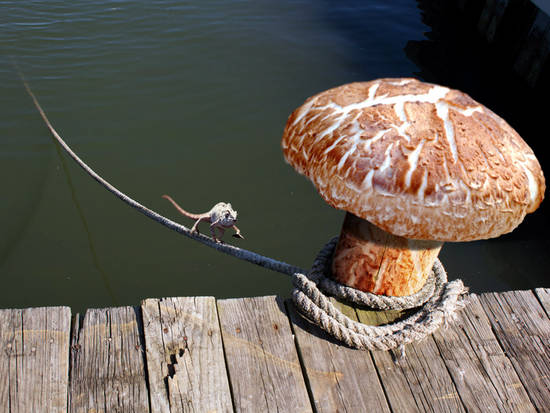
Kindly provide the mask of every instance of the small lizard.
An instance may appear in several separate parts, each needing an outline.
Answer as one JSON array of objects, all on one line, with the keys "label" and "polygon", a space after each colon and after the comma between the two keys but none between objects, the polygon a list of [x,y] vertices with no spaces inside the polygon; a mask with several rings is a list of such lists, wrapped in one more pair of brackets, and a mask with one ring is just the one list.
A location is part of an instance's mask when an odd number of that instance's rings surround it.
[{"label": "small lizard", "polygon": [[[196,221],[191,230],[193,232],[198,232],[198,224],[202,221],[210,222],[210,231],[215,242],[222,242],[221,239],[223,237],[225,229],[232,228],[236,231],[233,237],[244,239],[239,230],[235,224],[237,220],[237,211],[233,210],[231,204],[222,202],[218,203],[208,212],[200,214],[196,214],[190,213],[181,208],[169,195],[163,195],[162,197],[170,201],[177,210],[183,215]],[[215,229],[217,228],[220,233],[220,238],[217,239]]]}]

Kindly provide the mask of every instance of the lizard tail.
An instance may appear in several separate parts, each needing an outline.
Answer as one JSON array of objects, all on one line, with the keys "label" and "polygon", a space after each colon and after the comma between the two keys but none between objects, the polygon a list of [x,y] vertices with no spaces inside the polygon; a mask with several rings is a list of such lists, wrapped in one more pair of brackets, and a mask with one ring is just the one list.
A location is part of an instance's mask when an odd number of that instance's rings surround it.
[{"label": "lizard tail", "polygon": [[195,220],[199,219],[203,216],[202,215],[190,213],[191,212],[186,211],[177,204],[170,196],[166,195],[162,195],[162,198],[164,198],[171,202],[174,207],[183,215],[191,219],[195,219]]},{"label": "lizard tail", "polygon": [[146,207],[119,190],[99,175],[84,162],[67,144],[54,128],[45,113],[17,65],[16,62],[12,62],[17,73],[21,79],[24,87],[33,102],[44,122],[54,138],[74,161],[90,176],[99,183],[106,189],[127,204],[157,222],[175,231],[216,250],[271,270],[290,275],[298,272],[302,274],[308,271],[293,265],[244,249],[228,244],[221,244],[203,235],[192,232],[189,228],[172,221],[165,217]]}]

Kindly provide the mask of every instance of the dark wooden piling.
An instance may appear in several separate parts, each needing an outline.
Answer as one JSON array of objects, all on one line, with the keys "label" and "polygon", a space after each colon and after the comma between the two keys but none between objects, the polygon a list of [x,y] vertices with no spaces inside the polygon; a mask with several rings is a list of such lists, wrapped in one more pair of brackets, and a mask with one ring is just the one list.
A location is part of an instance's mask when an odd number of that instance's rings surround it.
[{"label": "dark wooden piling", "polygon": [[487,44],[496,46],[505,62],[510,62],[512,70],[531,87],[535,87],[542,83],[541,77],[550,75],[550,0],[454,0],[457,6],[462,18],[468,23],[474,25]]}]

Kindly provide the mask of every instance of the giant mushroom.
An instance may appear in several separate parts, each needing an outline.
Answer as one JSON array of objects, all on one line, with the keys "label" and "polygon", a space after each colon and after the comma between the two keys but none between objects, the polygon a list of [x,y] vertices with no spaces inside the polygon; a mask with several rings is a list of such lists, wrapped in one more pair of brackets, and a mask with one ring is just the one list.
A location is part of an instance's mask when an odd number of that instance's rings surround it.
[{"label": "giant mushroom", "polygon": [[544,197],[545,181],[541,168],[532,150],[512,127],[493,112],[460,91],[410,78],[399,78],[347,84],[320,93],[310,98],[290,115],[283,134],[282,146],[285,159],[300,173],[309,178],[325,201],[333,207],[347,211],[342,230],[332,260],[332,278],[351,287],[377,294],[399,296],[412,294],[422,288],[444,241],[466,241],[492,238],[511,231],[521,223],[526,214],[536,210]]}]

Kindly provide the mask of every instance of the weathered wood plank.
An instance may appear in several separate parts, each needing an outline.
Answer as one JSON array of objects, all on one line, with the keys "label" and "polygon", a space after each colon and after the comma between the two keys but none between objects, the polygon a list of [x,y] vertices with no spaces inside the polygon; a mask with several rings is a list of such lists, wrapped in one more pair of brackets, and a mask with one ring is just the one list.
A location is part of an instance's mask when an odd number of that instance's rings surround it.
[{"label": "weathered wood plank", "polygon": [[549,56],[550,38],[550,18],[546,13],[539,9],[537,10],[535,18],[526,37],[523,40],[513,67],[516,72],[525,78],[530,86],[535,86],[540,75]]},{"label": "weathered wood plank", "polygon": [[477,296],[472,294],[468,298],[468,303],[464,309],[457,314],[457,319],[447,327],[436,331],[433,336],[449,372],[459,392],[460,397],[469,412],[536,412],[510,361],[505,355],[492,331],[491,326]]},{"label": "weathered wood plank", "polygon": [[[386,393],[392,412],[464,412],[465,410],[457,390],[442,359],[434,340],[431,336],[418,343],[408,344],[406,348],[406,355],[402,358],[399,351],[373,351],[372,355]],[[393,320],[393,313],[388,315],[380,311],[369,311],[357,310],[359,320],[366,324],[383,324]]]},{"label": "weathered wood plank", "polygon": [[484,35],[489,43],[494,42],[497,35],[497,32],[506,10],[509,0],[487,0],[479,18],[478,27],[479,32]]},{"label": "weathered wood plank", "polygon": [[153,413],[194,411],[199,412],[229,412],[233,410],[225,362],[215,299],[211,297],[186,297],[182,298],[148,299],[143,301],[142,306],[151,407]]},{"label": "weathered wood plank", "polygon": [[0,379],[0,412],[66,412],[69,370],[69,346],[71,313],[68,307],[45,307],[20,310],[0,310]]},{"label": "weathered wood plank", "polygon": [[[372,361],[370,353],[350,348],[336,341],[318,327],[312,324],[301,316],[291,301],[287,301],[287,306],[296,336],[298,349],[304,366],[304,370],[317,412],[336,412],[340,411],[355,412],[371,411],[380,412],[389,412],[390,410],[375,368]],[[332,300],[334,304],[349,317],[355,320],[357,319],[354,309]]]},{"label": "weathered wood plank", "polygon": [[92,309],[87,311],[82,321],[77,317],[73,331],[71,350],[71,366],[69,408],[71,412],[149,412],[149,402],[145,376],[144,357],[143,328],[138,307],[119,307],[121,308]]},{"label": "weathered wood plank", "polygon": [[312,410],[288,319],[281,299],[271,296],[266,297],[218,300],[218,309],[227,364],[235,409],[239,412],[261,412],[265,411],[292,412],[308,412]]},{"label": "weathered wood plank", "polygon": [[532,402],[539,411],[547,411],[550,403],[550,320],[534,294],[530,291],[513,291],[502,293],[489,293],[480,295],[480,301],[491,323],[493,330],[506,354],[511,361]]},{"label": "weathered wood plank", "polygon": [[548,317],[550,317],[550,289],[546,288],[538,288],[534,290],[541,304],[545,310]]}]

